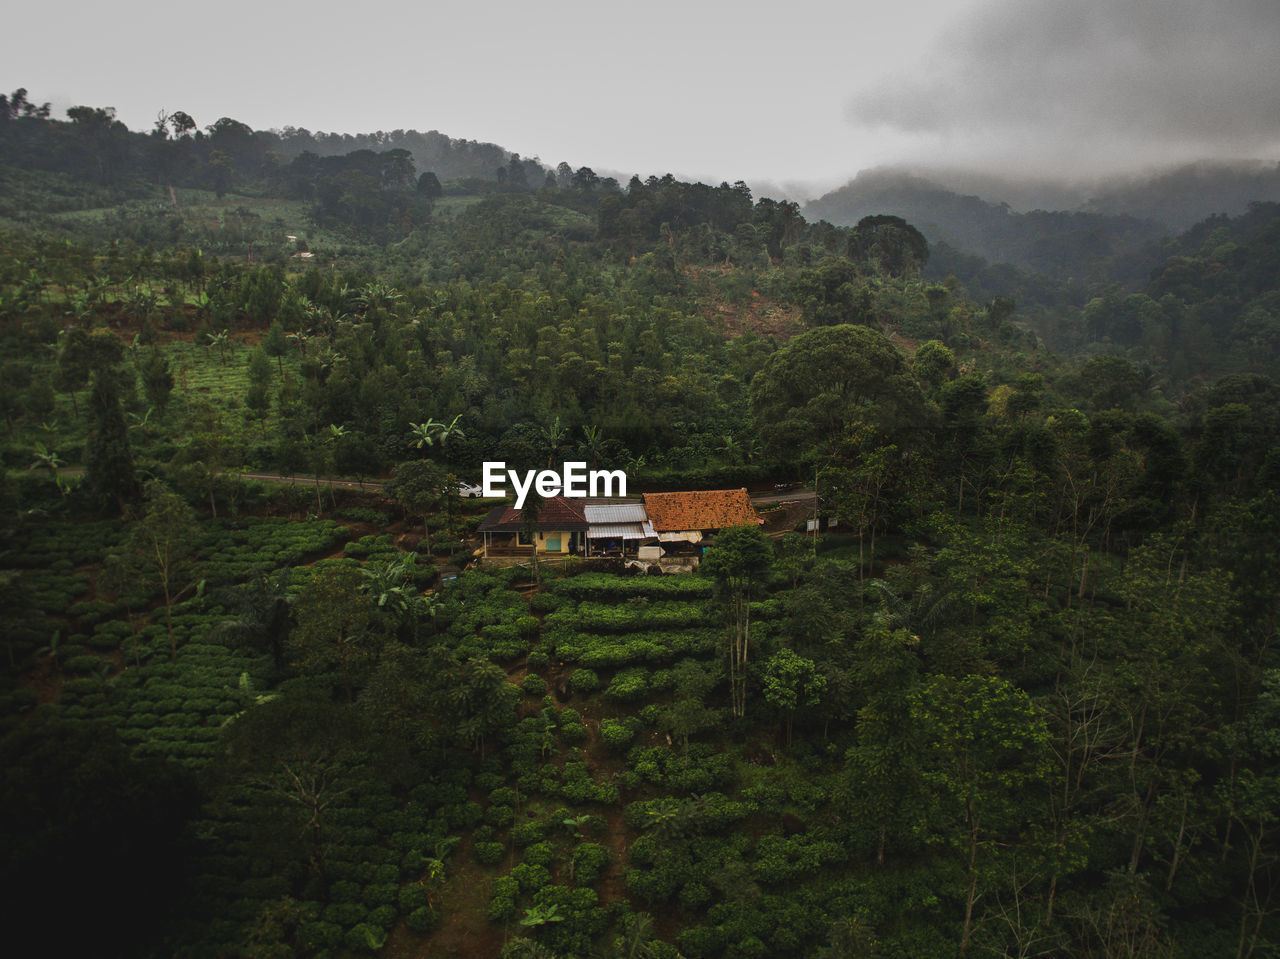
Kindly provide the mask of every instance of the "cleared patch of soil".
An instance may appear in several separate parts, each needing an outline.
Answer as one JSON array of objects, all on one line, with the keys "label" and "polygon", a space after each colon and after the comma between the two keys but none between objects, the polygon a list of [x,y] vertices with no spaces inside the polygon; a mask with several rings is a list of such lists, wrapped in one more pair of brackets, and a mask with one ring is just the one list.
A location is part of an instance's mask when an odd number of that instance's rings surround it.
[{"label": "cleared patch of soil", "polygon": [[785,340],[806,330],[799,310],[782,306],[765,299],[757,291],[752,291],[751,300],[742,304],[716,302],[704,309],[702,315],[711,323],[720,323],[727,338],[734,339],[750,331],[761,336]]}]

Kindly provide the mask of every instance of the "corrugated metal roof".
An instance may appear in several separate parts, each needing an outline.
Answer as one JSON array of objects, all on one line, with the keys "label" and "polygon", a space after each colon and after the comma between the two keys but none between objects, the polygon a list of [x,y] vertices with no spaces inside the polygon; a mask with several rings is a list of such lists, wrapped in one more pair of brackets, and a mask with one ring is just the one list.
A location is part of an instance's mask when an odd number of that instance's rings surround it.
[{"label": "corrugated metal roof", "polygon": [[591,539],[599,539],[618,538],[630,540],[647,538],[641,523],[596,523],[592,522],[587,535]]},{"label": "corrugated metal roof", "polygon": [[644,504],[629,504],[585,505],[584,510],[586,521],[594,526],[596,524],[643,523],[648,519]]}]

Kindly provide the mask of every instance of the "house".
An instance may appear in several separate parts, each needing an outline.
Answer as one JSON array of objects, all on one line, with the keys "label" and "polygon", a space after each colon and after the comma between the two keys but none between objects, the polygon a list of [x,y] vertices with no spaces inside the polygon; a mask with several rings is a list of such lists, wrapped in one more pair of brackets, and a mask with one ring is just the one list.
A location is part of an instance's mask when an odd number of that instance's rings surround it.
[{"label": "house", "polygon": [[586,555],[590,557],[614,557],[626,559],[657,559],[660,553],[657,534],[650,523],[644,505],[636,503],[623,504],[588,505],[583,508],[588,525]]},{"label": "house", "polygon": [[665,555],[700,552],[698,545],[707,537],[724,528],[746,525],[762,525],[764,521],[758,517],[745,489],[643,494],[645,509]]},{"label": "house", "polygon": [[536,528],[531,540],[525,529],[523,512],[508,504],[495,506],[477,528],[483,537],[483,557],[532,556],[535,552],[557,557],[579,554],[585,551],[586,537],[589,527],[580,502],[560,497],[549,497],[538,510]]}]

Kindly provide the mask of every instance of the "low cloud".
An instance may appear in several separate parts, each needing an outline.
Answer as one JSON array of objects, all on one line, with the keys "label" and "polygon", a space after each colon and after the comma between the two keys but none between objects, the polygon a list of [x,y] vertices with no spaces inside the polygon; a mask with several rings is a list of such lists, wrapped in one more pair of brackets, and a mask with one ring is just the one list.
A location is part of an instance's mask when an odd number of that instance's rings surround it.
[{"label": "low cloud", "polygon": [[941,36],[932,52],[910,72],[889,78],[848,101],[847,116],[856,125],[911,135],[930,148],[949,148],[954,159],[1002,158],[1031,167],[1098,171],[1205,156],[1260,156],[1280,148],[1280,6],[1273,0],[1226,0],[1218,4],[1187,0],[994,0]]}]

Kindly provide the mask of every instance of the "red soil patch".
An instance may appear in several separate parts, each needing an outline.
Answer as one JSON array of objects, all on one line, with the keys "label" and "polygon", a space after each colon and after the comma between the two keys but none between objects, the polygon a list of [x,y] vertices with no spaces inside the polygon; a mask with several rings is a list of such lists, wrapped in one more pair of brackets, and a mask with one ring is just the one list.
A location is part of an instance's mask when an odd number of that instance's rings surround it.
[{"label": "red soil patch", "polygon": [[899,352],[909,359],[914,355],[919,346],[918,342],[905,336],[896,328],[889,324],[883,324],[885,334]]},{"label": "red soil patch", "polygon": [[740,306],[725,302],[716,302],[705,308],[702,314],[709,322],[720,324],[727,338],[736,338],[748,332],[753,332],[760,336],[785,340],[806,330],[798,309],[784,307],[766,300],[753,290],[751,301]]},{"label": "red soil patch", "polygon": [[[198,309],[189,305],[185,305],[175,311],[173,307],[160,307],[153,316],[152,331],[158,343],[180,342],[205,346],[207,342],[203,329],[175,330],[164,327],[165,317],[178,312],[185,318],[187,325],[202,326]],[[242,315],[228,325],[229,337],[233,344],[254,347],[260,345],[267,332],[266,325],[259,321],[255,326]],[[134,336],[141,332],[141,326],[133,317],[121,310],[114,310],[102,317],[106,322],[105,328],[117,334],[122,340],[131,343]]]},{"label": "red soil patch", "polygon": [[616,806],[609,806],[600,814],[606,824],[605,836],[600,837],[610,853],[610,863],[601,875],[598,886],[602,905],[607,906],[618,898],[627,898],[627,889],[625,881],[625,868],[629,846],[623,812]]}]

